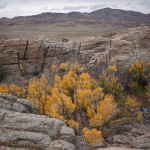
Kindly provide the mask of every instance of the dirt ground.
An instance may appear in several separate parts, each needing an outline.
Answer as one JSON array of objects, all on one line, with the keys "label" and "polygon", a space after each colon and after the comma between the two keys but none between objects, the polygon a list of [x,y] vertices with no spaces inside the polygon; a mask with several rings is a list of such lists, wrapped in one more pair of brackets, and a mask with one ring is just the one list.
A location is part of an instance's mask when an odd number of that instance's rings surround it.
[{"label": "dirt ground", "polygon": [[103,26],[99,25],[83,25],[65,26],[59,26],[54,24],[52,25],[35,25],[15,26],[1,26],[0,24],[0,36],[4,38],[4,39],[17,38],[25,38],[30,39],[34,38],[41,39],[48,38],[52,40],[55,40],[64,38],[77,41],[79,40],[79,41],[83,39],[97,37],[109,34],[113,32],[115,32],[114,33],[123,29],[122,27]]}]

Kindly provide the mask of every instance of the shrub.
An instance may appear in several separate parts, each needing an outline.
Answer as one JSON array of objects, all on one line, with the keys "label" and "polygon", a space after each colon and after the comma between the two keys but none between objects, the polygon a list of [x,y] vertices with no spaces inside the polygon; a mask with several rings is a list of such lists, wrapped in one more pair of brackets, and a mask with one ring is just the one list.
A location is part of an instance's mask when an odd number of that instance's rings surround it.
[{"label": "shrub", "polygon": [[82,130],[82,132],[84,136],[85,141],[93,146],[96,144],[101,143],[103,140],[102,136],[102,132],[95,129],[89,130],[91,129],[85,128]]},{"label": "shrub", "polygon": [[22,76],[25,76],[26,74],[25,70],[22,64],[19,65],[20,68],[20,72]]},{"label": "shrub", "polygon": [[149,80],[150,67],[150,63],[146,63],[143,61],[140,62],[139,60],[135,60],[137,61],[133,64],[131,66],[129,69],[129,70],[131,73],[131,85],[130,83],[131,90],[135,88],[135,89],[139,88],[137,86],[137,83],[140,88],[148,84]]}]

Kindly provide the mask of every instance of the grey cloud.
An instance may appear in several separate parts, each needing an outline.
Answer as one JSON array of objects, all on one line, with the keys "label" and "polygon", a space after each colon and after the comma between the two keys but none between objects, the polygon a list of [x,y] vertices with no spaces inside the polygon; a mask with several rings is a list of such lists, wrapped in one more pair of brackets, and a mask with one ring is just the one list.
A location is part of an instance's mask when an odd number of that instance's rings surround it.
[{"label": "grey cloud", "polygon": [[65,6],[61,9],[64,10],[70,10],[68,11],[75,10],[79,10],[87,8],[86,6]]},{"label": "grey cloud", "polygon": [[127,6],[130,6],[133,5],[129,2],[128,4],[127,2]]},{"label": "grey cloud", "polygon": [[142,1],[144,2],[140,2],[139,5],[142,6],[140,5],[145,6],[147,6],[145,7],[150,8],[150,0],[149,2],[147,1]]},{"label": "grey cloud", "polygon": [[101,4],[97,5],[93,5],[88,8],[91,10],[95,10],[103,8],[109,6],[106,4]]},{"label": "grey cloud", "polygon": [[95,10],[100,9],[108,6],[106,5],[108,4],[97,4],[95,5],[80,6],[65,6],[61,9],[64,10],[73,11],[71,10],[81,11],[83,9],[87,9],[91,11],[91,10]]},{"label": "grey cloud", "polygon": [[[0,18],[3,17],[12,17],[20,15],[31,15],[38,14],[44,12],[67,12],[74,11],[89,12],[106,7],[108,7],[116,9],[121,9],[128,10],[139,11],[143,13],[150,13],[150,0],[81,0],[83,1],[79,0],[0,0]],[[21,8],[19,10],[15,10],[17,6],[19,8]]]},{"label": "grey cloud", "polygon": [[4,2],[0,2],[0,9],[3,9],[7,7],[8,3]]}]

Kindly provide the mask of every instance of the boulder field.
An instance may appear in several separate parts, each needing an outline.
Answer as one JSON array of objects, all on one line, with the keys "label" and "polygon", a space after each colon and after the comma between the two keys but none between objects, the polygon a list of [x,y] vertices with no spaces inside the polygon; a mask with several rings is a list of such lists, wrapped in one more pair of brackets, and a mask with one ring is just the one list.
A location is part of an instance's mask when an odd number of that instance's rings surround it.
[{"label": "boulder field", "polygon": [[63,62],[72,61],[72,62],[77,61],[80,65],[85,66],[86,70],[94,77],[98,77],[102,71],[107,71],[109,65],[116,64],[119,71],[119,76],[121,79],[121,81],[127,82],[129,74],[128,68],[138,59],[139,60],[150,61],[150,27],[143,25],[139,26],[141,27],[127,29],[119,32],[108,37],[91,38],[91,39],[83,41],[68,41],[70,40],[64,41],[65,40],[59,41],[51,41],[48,39],[43,40],[35,39],[10,39],[6,40],[0,39],[0,64],[5,72],[6,76],[6,81],[11,82],[17,78],[17,82],[25,81],[23,76],[21,75],[20,68],[20,64],[23,66],[25,71],[28,76],[31,76],[43,73],[47,75],[52,64],[58,64]]}]

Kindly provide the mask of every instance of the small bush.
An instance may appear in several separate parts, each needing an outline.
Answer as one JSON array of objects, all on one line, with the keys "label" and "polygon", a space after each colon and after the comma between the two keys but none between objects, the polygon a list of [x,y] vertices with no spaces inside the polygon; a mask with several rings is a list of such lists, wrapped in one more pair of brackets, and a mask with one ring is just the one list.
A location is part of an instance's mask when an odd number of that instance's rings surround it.
[{"label": "small bush", "polygon": [[20,66],[20,72],[22,76],[25,76],[26,74],[25,70],[22,64],[20,64],[19,68]]}]

